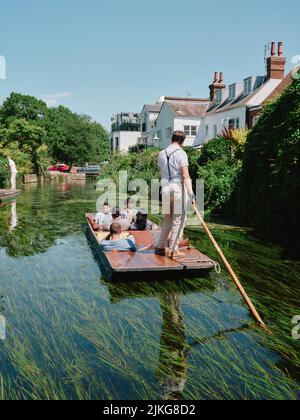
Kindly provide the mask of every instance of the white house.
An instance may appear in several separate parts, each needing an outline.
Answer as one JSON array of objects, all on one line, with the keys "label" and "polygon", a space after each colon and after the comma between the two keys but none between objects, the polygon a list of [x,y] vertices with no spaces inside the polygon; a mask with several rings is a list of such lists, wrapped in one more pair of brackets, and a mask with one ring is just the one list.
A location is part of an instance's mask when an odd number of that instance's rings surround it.
[{"label": "white house", "polygon": [[165,97],[158,117],[156,123],[156,133],[159,139],[159,145],[163,148],[167,147],[171,142],[171,138],[174,131],[179,130],[183,131],[187,134],[186,143],[187,146],[196,146],[196,138],[200,129],[202,116],[205,114],[209,104],[209,99],[182,98],[170,97]]},{"label": "white house", "polygon": [[267,66],[267,74],[264,76],[250,76],[239,82],[232,83],[227,87],[223,81],[223,73],[215,73],[213,83],[209,86],[210,90],[210,103],[205,113],[202,118],[195,145],[201,145],[216,137],[224,128],[232,129],[245,128],[252,128],[257,121],[262,110],[262,105],[278,87],[284,79],[285,68],[286,60],[282,53],[282,43],[278,43],[278,51],[276,56],[275,42],[273,42],[271,48],[271,56],[266,60]]},{"label": "white house", "polygon": [[112,117],[111,142],[111,151],[112,153],[116,152],[127,153],[131,147],[135,146],[140,143],[141,134],[140,131],[140,114],[136,113],[121,113]]},{"label": "white house", "polygon": [[156,123],[163,104],[163,100],[161,97],[156,104],[150,105],[144,105],[143,109],[141,113],[141,129],[140,127],[141,135],[141,144],[146,145],[151,147],[151,146],[155,145],[155,135],[157,134]]}]

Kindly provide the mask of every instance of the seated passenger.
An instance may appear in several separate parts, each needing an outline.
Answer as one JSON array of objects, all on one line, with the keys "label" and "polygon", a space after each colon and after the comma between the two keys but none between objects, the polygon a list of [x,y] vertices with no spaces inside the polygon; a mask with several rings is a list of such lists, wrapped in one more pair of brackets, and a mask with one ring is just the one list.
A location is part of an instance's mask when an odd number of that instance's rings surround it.
[{"label": "seated passenger", "polygon": [[111,209],[108,203],[106,203],[103,205],[102,212],[97,212],[95,219],[96,224],[100,227],[104,225],[111,224],[113,221],[111,211]]},{"label": "seated passenger", "polygon": [[135,204],[133,199],[129,197],[125,202],[125,207],[122,211],[121,213],[121,217],[124,219],[126,219],[131,223],[132,223],[136,220],[137,210],[134,209],[134,204]]},{"label": "seated passenger", "polygon": [[108,240],[103,240],[100,245],[104,252],[118,251],[131,252],[137,252],[137,248],[135,244],[135,240],[134,238],[130,236],[126,239],[121,239],[121,235],[122,229],[120,223],[113,223],[110,227],[110,239]]},{"label": "seated passenger", "polygon": [[[119,223],[121,226],[122,231],[128,231],[130,228],[130,221],[129,223],[128,219],[122,219],[120,213],[120,208],[116,207],[114,207],[112,211],[112,222],[115,223]],[[110,231],[110,229],[111,223],[108,223],[103,226],[103,230]]]},{"label": "seated passenger", "polygon": [[146,211],[144,210],[140,210],[137,214],[136,218],[136,222],[135,222],[131,224],[130,230],[138,231],[153,230],[155,226],[149,219],[148,221],[148,215]]}]

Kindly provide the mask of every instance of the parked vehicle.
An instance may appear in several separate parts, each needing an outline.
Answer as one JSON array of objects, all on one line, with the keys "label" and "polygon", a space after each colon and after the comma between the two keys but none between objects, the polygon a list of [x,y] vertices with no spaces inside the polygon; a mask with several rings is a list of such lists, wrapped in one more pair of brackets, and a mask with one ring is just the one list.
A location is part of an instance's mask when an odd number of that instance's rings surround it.
[{"label": "parked vehicle", "polygon": [[58,164],[48,168],[49,171],[54,172],[54,171],[64,173],[69,171],[69,166],[65,164]]},{"label": "parked vehicle", "polygon": [[99,175],[100,173],[100,166],[94,165],[87,165],[89,166],[81,167],[77,168],[77,173],[80,173],[88,175]]}]

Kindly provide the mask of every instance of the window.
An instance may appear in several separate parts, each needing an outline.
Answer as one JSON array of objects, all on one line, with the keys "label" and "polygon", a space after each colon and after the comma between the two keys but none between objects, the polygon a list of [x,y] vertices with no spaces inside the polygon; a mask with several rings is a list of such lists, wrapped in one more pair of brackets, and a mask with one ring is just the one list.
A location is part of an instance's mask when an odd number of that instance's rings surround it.
[{"label": "window", "polygon": [[240,119],[238,118],[234,119],[229,119],[228,122],[228,129],[230,130],[239,129],[240,127]]},{"label": "window", "polygon": [[119,137],[116,137],[115,140],[115,150],[119,150]]},{"label": "window", "polygon": [[252,90],[252,79],[251,77],[249,78],[244,80],[244,94],[250,94]]},{"label": "window", "polygon": [[184,131],[187,137],[188,136],[195,136],[193,137],[197,136],[197,126],[184,126]]},{"label": "window", "polygon": [[218,134],[218,129],[217,125],[214,125],[213,130],[214,128],[214,138],[216,138]]},{"label": "window", "polygon": [[235,99],[236,95],[236,84],[232,84],[234,85],[230,85],[229,88],[229,100],[231,100]]},{"label": "window", "polygon": [[197,136],[197,126],[191,126],[191,136]]},{"label": "window", "polygon": [[190,136],[190,126],[184,126],[184,131],[186,135],[186,136]]},{"label": "window", "polygon": [[115,139],[111,138],[111,152],[115,151],[114,150],[114,140]]},{"label": "window", "polygon": [[235,119],[229,119],[228,124],[228,129],[230,130],[234,130],[235,128]]},{"label": "window", "polygon": [[216,94],[216,104],[221,104],[222,100],[222,90],[218,90]]},{"label": "window", "polygon": [[209,125],[207,125],[205,126],[206,138],[209,134]]}]

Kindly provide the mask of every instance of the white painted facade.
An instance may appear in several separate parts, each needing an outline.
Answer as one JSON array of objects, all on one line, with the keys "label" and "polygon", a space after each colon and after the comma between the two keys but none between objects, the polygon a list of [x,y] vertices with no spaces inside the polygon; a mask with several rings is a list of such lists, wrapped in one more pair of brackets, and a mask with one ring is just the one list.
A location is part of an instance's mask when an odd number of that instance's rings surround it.
[{"label": "white painted facade", "polygon": [[141,135],[140,132],[136,131],[119,131],[111,133],[111,151],[112,153],[117,152],[124,153],[128,153],[130,147],[135,146],[140,142]]},{"label": "white painted facade", "polygon": [[171,142],[172,135],[175,130],[185,131],[185,127],[195,127],[195,135],[187,135],[185,145],[194,147],[196,144],[196,138],[198,134],[201,123],[201,117],[190,117],[178,116],[174,115],[167,102],[164,102],[157,121],[156,126],[156,132],[160,140],[159,144],[161,148],[166,148]]},{"label": "white painted facade", "polygon": [[156,123],[159,115],[159,111],[155,112],[153,111],[149,111],[145,105],[144,107],[141,114],[141,143],[151,147],[152,146],[153,146],[155,142],[154,141],[155,135],[157,134]]},{"label": "white painted facade", "polygon": [[225,127],[228,127],[229,121],[234,120],[236,125],[235,128],[241,128],[246,127],[246,107],[245,106],[238,108],[218,113],[207,114],[202,118],[202,122],[201,127],[198,133],[197,139],[195,141],[195,146],[199,146],[205,144],[211,140],[217,137]]},{"label": "white painted facade", "polygon": [[[257,93],[252,91],[249,95],[249,100],[245,102],[245,100],[241,106],[234,106],[229,109],[225,106],[223,112],[220,108],[205,114],[202,118],[198,135],[195,141],[195,145],[199,146],[204,144],[215,138],[225,127],[236,128],[247,128],[247,110],[250,108],[254,108],[260,106],[283,80],[271,79],[257,89]],[[236,99],[243,93],[244,82],[239,82],[235,84],[236,86]],[[229,95],[229,86],[222,90],[220,105],[228,99]],[[255,80],[255,76],[252,76],[251,78],[253,85]]]}]

